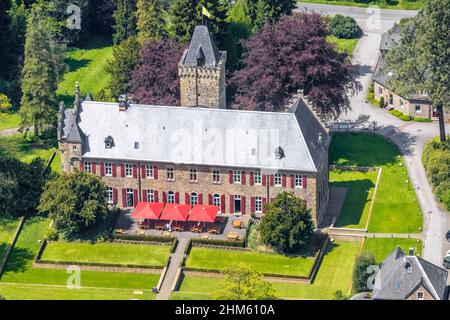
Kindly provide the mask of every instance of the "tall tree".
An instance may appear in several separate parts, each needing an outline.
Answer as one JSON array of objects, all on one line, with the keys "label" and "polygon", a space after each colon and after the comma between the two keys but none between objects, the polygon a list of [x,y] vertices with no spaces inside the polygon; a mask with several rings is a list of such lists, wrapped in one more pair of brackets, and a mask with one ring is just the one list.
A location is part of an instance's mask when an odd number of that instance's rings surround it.
[{"label": "tall tree", "polygon": [[91,34],[101,34],[110,35],[113,30],[114,21],[113,14],[115,10],[115,0],[90,0],[89,5],[89,30]]},{"label": "tall tree", "polygon": [[236,107],[242,109],[270,111],[281,111],[293,93],[303,88],[309,100],[325,118],[334,119],[351,106],[347,94],[349,90],[355,91],[360,89],[360,85],[356,80],[358,66],[351,64],[349,57],[346,53],[340,53],[325,39],[329,34],[328,28],[318,13],[297,13],[290,16],[285,16],[278,23],[265,25],[262,30],[244,42],[245,53],[242,62],[244,67],[233,74],[230,82],[237,91],[235,99]]},{"label": "tall tree", "polygon": [[279,20],[283,14],[291,14],[296,5],[296,0],[249,0],[249,9],[251,18],[254,23],[255,31],[259,30],[268,22],[275,22]]},{"label": "tall tree", "polygon": [[149,40],[161,40],[165,36],[166,32],[164,26],[165,26],[165,22],[163,18],[163,6],[161,0],[137,0],[137,19],[138,41],[142,44]]},{"label": "tall tree", "polygon": [[425,92],[432,105],[438,110],[439,118],[440,138],[442,142],[446,140],[444,117],[444,110],[450,110],[450,35],[449,31],[450,21],[450,2],[446,0],[435,0],[433,1],[426,1],[417,16],[401,27],[402,31],[402,37],[399,43],[395,44],[386,57],[388,71],[392,72],[389,82],[393,89],[400,94],[407,96],[414,94]]},{"label": "tall tree", "polygon": [[272,286],[272,284],[264,280],[263,275],[256,271],[254,268],[243,263],[237,263],[228,267],[224,271],[225,275],[224,279],[220,282],[219,289],[213,293],[213,297],[218,300],[273,300],[278,299],[278,294]]},{"label": "tall tree", "polygon": [[110,80],[108,87],[109,92],[116,100],[120,94],[124,94],[130,92],[129,82],[136,67],[139,57],[140,45],[136,36],[132,36],[113,47],[113,59],[107,64],[106,70],[110,76]]},{"label": "tall tree", "polygon": [[10,30],[9,25],[10,27],[10,18],[8,14],[8,11],[10,7],[10,0],[6,1],[0,1],[0,44],[1,42],[0,49],[0,60],[3,66],[0,70],[0,78],[6,79],[9,75],[8,68],[5,67],[9,65],[8,62],[10,59],[10,53],[9,55],[11,37]]},{"label": "tall tree", "polygon": [[113,14],[113,16],[115,23],[113,27],[114,31],[113,40],[116,45],[120,43],[125,40],[131,36],[136,35],[136,0],[115,0],[116,9]]},{"label": "tall tree", "polygon": [[197,23],[197,19],[195,9],[197,1],[195,0],[173,0],[171,7],[171,31],[180,43],[189,43],[193,31]]},{"label": "tall tree", "polygon": [[145,104],[168,105],[178,105],[180,101],[179,90],[178,65],[180,59],[183,51],[181,47],[174,41],[170,39],[166,39],[159,41],[148,41],[141,50],[140,57],[137,67],[133,73],[129,84],[136,100],[140,103]]},{"label": "tall tree", "polygon": [[64,59],[63,48],[56,42],[56,36],[58,33],[58,23],[50,16],[55,8],[53,4],[40,0],[33,5],[28,19],[25,48],[25,58],[24,67],[22,73],[22,87],[23,93],[20,112],[21,118],[21,127],[33,126],[34,130],[35,138],[37,138],[40,130],[43,126],[52,124],[55,119],[57,105],[55,97],[55,93],[64,68]]},{"label": "tall tree", "polygon": [[369,271],[370,271],[369,266],[377,266],[376,261],[374,256],[370,254],[362,254],[356,258],[355,264],[353,272],[352,278],[353,287],[356,292],[360,292],[370,290],[367,282],[368,278],[372,275]]}]

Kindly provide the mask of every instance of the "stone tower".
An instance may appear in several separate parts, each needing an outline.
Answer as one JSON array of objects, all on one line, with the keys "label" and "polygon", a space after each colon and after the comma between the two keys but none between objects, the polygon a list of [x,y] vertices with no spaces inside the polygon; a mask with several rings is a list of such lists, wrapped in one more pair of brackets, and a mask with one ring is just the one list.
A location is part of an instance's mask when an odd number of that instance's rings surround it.
[{"label": "stone tower", "polygon": [[183,54],[178,66],[178,71],[180,79],[180,88],[181,106],[186,107],[193,107],[198,106],[212,108],[226,108],[225,68],[226,60],[226,51],[219,51],[206,26],[196,26],[188,49]]}]

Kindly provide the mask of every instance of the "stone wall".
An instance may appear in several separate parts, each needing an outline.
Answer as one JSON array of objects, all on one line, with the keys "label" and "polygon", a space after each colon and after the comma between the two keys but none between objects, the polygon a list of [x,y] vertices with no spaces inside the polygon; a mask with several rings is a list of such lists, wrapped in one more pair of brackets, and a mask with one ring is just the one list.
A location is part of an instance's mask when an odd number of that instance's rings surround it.
[{"label": "stone wall", "polygon": [[415,290],[407,297],[406,296],[406,300],[418,300],[418,294],[420,291],[423,295],[423,300],[435,300],[433,296],[429,293],[429,291],[422,286],[420,286]]},{"label": "stone wall", "polygon": [[67,172],[74,172],[74,169],[79,169],[80,165],[82,149],[82,144],[78,143],[63,142],[59,141],[59,150],[61,153],[61,157],[62,171]]}]

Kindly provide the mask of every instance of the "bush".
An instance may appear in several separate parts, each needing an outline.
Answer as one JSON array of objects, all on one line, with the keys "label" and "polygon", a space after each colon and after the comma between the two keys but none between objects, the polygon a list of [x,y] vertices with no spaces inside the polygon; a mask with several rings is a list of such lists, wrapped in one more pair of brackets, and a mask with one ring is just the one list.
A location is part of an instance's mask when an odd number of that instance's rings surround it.
[{"label": "bush", "polygon": [[380,108],[384,108],[385,103],[384,98],[385,97],[381,96],[379,102],[379,106]]},{"label": "bush", "polygon": [[412,119],[416,122],[427,122],[431,123],[432,121],[432,119],[423,117],[415,117]]},{"label": "bush", "polygon": [[116,235],[113,235],[113,239],[120,240],[138,241],[151,242],[164,242],[166,243],[174,241],[172,237],[152,236],[138,235],[118,234],[114,234]]},{"label": "bush", "polygon": [[355,291],[360,292],[366,291],[369,289],[367,285],[367,281],[371,273],[368,273],[368,268],[373,265],[376,265],[376,261],[374,256],[369,254],[364,254],[357,257],[356,260],[354,269],[353,274],[353,287]]},{"label": "bush", "polygon": [[45,236],[46,239],[52,241],[57,241],[59,239],[59,235],[57,230],[54,228],[49,228],[46,233]]},{"label": "bush", "polygon": [[393,109],[389,111],[391,114],[400,119],[404,121],[411,121],[412,119],[412,117],[404,114],[401,112],[395,109]]},{"label": "bush", "polygon": [[450,210],[450,179],[447,179],[447,180],[439,184],[435,189],[436,195],[438,199],[444,206],[447,210]]},{"label": "bush", "polygon": [[339,38],[350,39],[358,38],[362,35],[362,30],[356,22],[354,18],[337,14],[331,19],[330,26],[330,32],[335,36]]},{"label": "bush", "polygon": [[205,239],[192,239],[191,243],[194,245],[198,244],[202,245],[220,246],[239,247],[244,247],[245,243],[244,241],[229,241],[223,240]]}]

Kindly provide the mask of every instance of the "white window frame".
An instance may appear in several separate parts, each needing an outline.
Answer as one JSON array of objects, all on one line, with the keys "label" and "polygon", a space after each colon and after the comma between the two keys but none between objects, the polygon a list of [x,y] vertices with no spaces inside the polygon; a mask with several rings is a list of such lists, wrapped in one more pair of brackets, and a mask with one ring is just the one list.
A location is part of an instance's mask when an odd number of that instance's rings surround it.
[{"label": "white window frame", "polygon": [[125,176],[128,177],[133,177],[133,165],[128,163],[126,163],[125,166]]},{"label": "white window frame", "polygon": [[275,186],[282,186],[282,175],[281,173],[277,173],[275,174],[274,175],[274,182]]},{"label": "white window frame", "polygon": [[418,292],[417,295],[417,299],[420,300],[424,300],[424,293],[422,292]]},{"label": "white window frame", "polygon": [[[415,113],[421,113],[422,111],[421,105],[420,104],[416,104],[415,107]],[[418,107],[419,110],[417,110]]]},{"label": "white window frame", "polygon": [[109,204],[113,204],[114,200],[113,195],[113,188],[111,187],[107,187],[107,203]]},{"label": "white window frame", "polygon": [[171,168],[166,168],[166,180],[170,181],[174,181],[175,180],[174,177],[175,177],[174,173],[175,171],[173,167],[169,167]]},{"label": "white window frame", "polygon": [[260,171],[255,171],[254,174],[253,178],[255,186],[256,185],[261,185],[262,183],[262,175]]},{"label": "white window frame", "polygon": [[262,198],[261,196],[257,196],[255,197],[254,198],[254,208],[256,213],[262,213],[263,211],[263,203]]},{"label": "white window frame", "polygon": [[84,171],[87,173],[92,173],[92,162],[90,161],[85,161],[84,164]]},{"label": "white window frame", "polygon": [[297,188],[303,188],[303,176],[299,174],[295,174],[294,179],[296,189]]},{"label": "white window frame", "polygon": [[148,189],[147,192],[147,199],[144,199],[148,202],[155,202],[154,191],[153,189]]},{"label": "white window frame", "polygon": [[198,194],[196,192],[192,192],[192,194],[191,192],[189,196],[190,204],[193,205],[197,205],[198,203]]},{"label": "white window frame", "polygon": [[[212,204],[219,207],[220,208],[221,208],[221,196],[218,194],[214,194],[212,198]],[[218,209],[220,210],[222,209]]]},{"label": "white window frame", "polygon": [[[126,203],[127,207],[133,207],[135,199],[134,198],[134,190],[131,188],[127,188],[126,191]],[[130,198],[129,196],[131,195],[131,202],[129,202]]]},{"label": "white window frame", "polygon": [[241,171],[239,170],[233,170],[233,183],[235,183],[240,184],[241,182]]},{"label": "white window frame", "polygon": [[145,166],[146,174],[146,179],[154,179],[154,167],[151,165],[147,165]]},{"label": "white window frame", "polygon": [[190,182],[197,182],[197,169],[191,168],[189,171],[189,176]]},{"label": "white window frame", "polygon": [[173,191],[169,191],[168,193],[167,191],[167,203],[174,204],[175,202],[175,193]]},{"label": "white window frame", "polygon": [[213,170],[212,174],[213,176],[213,183],[217,184],[220,183],[220,171],[218,170]]},{"label": "white window frame", "polygon": [[110,162],[105,162],[104,165],[104,172],[105,176],[112,176],[112,163]]}]

